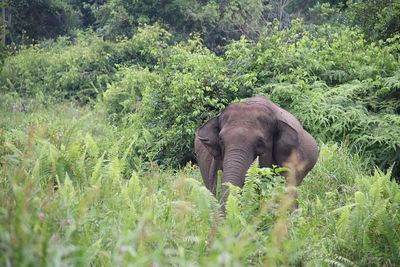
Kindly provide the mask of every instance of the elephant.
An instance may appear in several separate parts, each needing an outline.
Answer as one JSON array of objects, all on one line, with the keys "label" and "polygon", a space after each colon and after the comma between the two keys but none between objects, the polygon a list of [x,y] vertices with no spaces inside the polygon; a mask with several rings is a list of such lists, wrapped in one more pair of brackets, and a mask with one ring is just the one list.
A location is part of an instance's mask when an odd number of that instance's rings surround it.
[{"label": "elephant", "polygon": [[[290,113],[263,96],[255,96],[242,102],[230,104],[217,116],[209,120],[203,125],[197,129],[195,139],[195,151],[198,165],[205,185],[209,191],[216,195],[217,185],[217,170],[223,170],[221,197],[222,210],[227,199],[228,191],[227,182],[239,187],[244,185],[246,172],[258,156],[259,168],[275,165],[286,167],[286,171],[281,174],[286,177],[286,185],[292,187],[298,186],[316,163],[318,158],[318,147],[314,138],[305,130],[297,119]],[[294,192],[294,208],[297,208],[297,194]]]}]

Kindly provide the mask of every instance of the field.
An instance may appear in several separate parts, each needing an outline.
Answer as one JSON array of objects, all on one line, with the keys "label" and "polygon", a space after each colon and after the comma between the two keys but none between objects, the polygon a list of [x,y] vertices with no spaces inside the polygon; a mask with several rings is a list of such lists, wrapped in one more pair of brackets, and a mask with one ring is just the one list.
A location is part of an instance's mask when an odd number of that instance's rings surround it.
[{"label": "field", "polygon": [[399,218],[400,188],[394,181],[390,181],[390,175],[379,172],[369,175],[359,157],[350,154],[346,148],[333,144],[320,146],[320,157],[317,165],[299,189],[300,209],[293,213],[283,205],[287,197],[280,177],[261,172],[255,165],[249,171],[246,185],[240,195],[238,191],[228,199],[226,218],[222,217],[216,200],[202,184],[198,169],[190,163],[178,171],[163,169],[156,165],[144,164],[132,171],[129,152],[135,140],[135,134],[127,136],[108,123],[100,110],[76,107],[69,102],[48,107],[33,105],[28,113],[13,111],[10,105],[2,105],[2,146],[1,217],[1,264],[22,266],[109,265],[159,266],[170,265],[238,266],[250,264],[274,266],[304,264],[311,265],[367,265],[372,262],[389,266],[399,263]]}]

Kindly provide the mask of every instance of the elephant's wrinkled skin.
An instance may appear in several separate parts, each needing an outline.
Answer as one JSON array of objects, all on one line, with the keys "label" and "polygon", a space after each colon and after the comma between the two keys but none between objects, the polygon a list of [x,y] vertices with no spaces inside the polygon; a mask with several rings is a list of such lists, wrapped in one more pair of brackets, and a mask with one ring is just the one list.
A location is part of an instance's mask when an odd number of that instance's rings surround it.
[{"label": "elephant's wrinkled skin", "polygon": [[[211,119],[197,130],[195,140],[195,151],[202,176],[206,187],[215,195],[218,170],[223,170],[223,184],[228,182],[240,187],[244,184],[246,171],[258,155],[260,167],[271,167],[272,164],[287,167],[288,171],[282,174],[287,177],[287,184],[291,186],[297,186],[314,166],[318,157],[318,148],[315,140],[302,126],[294,116],[264,97],[258,96],[248,99],[244,102],[231,104],[218,116]],[[222,205],[226,201],[227,189],[224,185],[222,191]]]}]

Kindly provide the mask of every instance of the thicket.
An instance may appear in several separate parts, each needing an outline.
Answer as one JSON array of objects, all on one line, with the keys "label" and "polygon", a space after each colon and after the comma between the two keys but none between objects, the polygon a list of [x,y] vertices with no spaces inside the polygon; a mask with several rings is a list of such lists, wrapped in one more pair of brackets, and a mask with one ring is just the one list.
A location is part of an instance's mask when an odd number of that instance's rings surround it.
[{"label": "thicket", "polygon": [[93,100],[104,91],[113,80],[117,70],[123,66],[137,64],[152,67],[157,62],[159,55],[159,50],[166,46],[164,39],[167,39],[169,34],[157,26],[141,29],[135,36],[129,39],[125,37],[118,42],[105,41],[91,31],[85,32],[78,32],[74,37],[61,37],[54,41],[48,41],[35,45],[31,45],[19,51],[5,61],[0,77],[0,85],[3,92],[14,92],[23,97],[45,97],[53,96],[58,99],[65,98],[69,99],[74,98],[82,102]]},{"label": "thicket", "polygon": [[60,38],[57,42],[32,46],[7,59],[0,77],[2,91],[16,92],[21,96],[75,98],[83,102],[100,100],[97,105],[105,107],[112,122],[120,127],[131,127],[143,129],[143,139],[151,140],[152,145],[136,146],[135,152],[148,160],[164,165],[181,165],[193,159],[193,138],[196,128],[209,118],[215,115],[231,102],[258,94],[267,95],[283,107],[294,113],[311,133],[320,141],[347,142],[354,151],[362,151],[371,163],[385,169],[395,164],[394,175],[399,175],[400,150],[399,89],[400,84],[398,35],[384,42],[367,43],[362,33],[350,28],[326,24],[310,27],[298,21],[292,21],[292,28],[281,30],[278,24],[270,27],[267,34],[256,43],[244,38],[227,46],[225,56],[218,56],[204,46],[199,36],[175,44],[171,43],[171,34],[158,25],[144,27],[130,39],[125,38],[117,42],[105,41],[90,32],[79,34],[73,39]]},{"label": "thicket", "polygon": [[369,40],[385,40],[394,36],[400,32],[400,2],[395,0],[385,1],[378,1],[368,0],[366,1],[354,1],[351,3],[346,11],[346,15],[350,22],[361,29],[365,34]]},{"label": "thicket", "polygon": [[190,0],[184,1],[178,0],[158,1],[104,0],[61,1],[55,0],[14,0],[12,1],[3,1],[3,19],[7,26],[7,43],[26,44],[35,43],[46,38],[54,38],[60,35],[70,34],[76,29],[86,28],[90,27],[105,38],[114,40],[121,37],[131,37],[140,25],[160,23],[168,27],[169,31],[174,32],[174,39],[179,40],[185,39],[193,32],[201,33],[207,45],[217,50],[230,41],[244,35],[255,39],[268,20],[277,19],[287,24],[295,12],[299,14],[305,11],[317,1],[310,1],[305,4],[301,1],[296,0],[291,2],[253,0],[249,1],[239,0],[218,1],[214,0],[198,1]]},{"label": "thicket", "polygon": [[336,23],[358,27],[364,32],[370,41],[385,40],[394,36],[400,30],[400,6],[398,0],[378,0],[350,1],[326,0],[292,0],[288,1],[276,0],[265,1],[261,0],[205,0],[201,1],[189,0],[184,1],[178,0],[159,1],[155,0],[140,1],[124,0],[70,0],[66,1],[52,0],[5,0],[0,3],[2,14],[1,22],[6,26],[6,32],[2,39],[8,44],[25,45],[67,34],[72,36],[76,29],[92,29],[105,38],[115,40],[121,37],[132,37],[140,27],[146,24],[160,23],[173,33],[174,40],[186,39],[194,32],[200,33],[206,46],[216,52],[223,53],[225,45],[244,36],[249,39],[256,40],[264,33],[264,29],[272,22],[276,20],[280,22],[283,28],[290,27],[293,19],[303,19],[309,24]]},{"label": "thicket", "polygon": [[108,122],[107,114],[100,110],[78,107],[70,103],[51,105],[34,105],[29,113],[10,110],[9,103],[22,100],[10,95],[1,97],[1,140],[0,199],[1,203],[0,222],[0,263],[5,266],[82,265],[112,266],[119,265],[200,265],[204,266],[227,265],[259,265],[280,266],[284,265],[359,266],[395,266],[399,264],[400,221],[399,214],[400,188],[390,177],[390,173],[376,172],[371,176],[366,173],[363,159],[336,145],[321,145],[318,164],[299,189],[300,210],[292,214],[288,208],[291,200],[287,195],[283,179],[272,170],[250,167],[244,189],[233,188],[228,200],[225,219],[221,216],[218,202],[202,184],[199,172],[195,166],[189,165],[179,171],[162,171],[155,165],[131,165],[131,147],[139,142],[138,133],[133,130],[128,135]]},{"label": "thicket", "polygon": [[[126,75],[119,83],[111,85],[104,95],[104,103],[114,118],[126,114],[129,123],[138,123],[152,133],[154,144],[153,148],[147,151],[153,160],[158,160],[162,163],[178,164],[187,161],[192,154],[193,136],[197,127],[208,118],[216,114],[230,102],[257,94],[267,95],[283,107],[293,112],[316,138],[325,142],[331,141],[346,142],[356,151],[364,152],[372,164],[387,168],[400,161],[399,81],[399,46],[396,37],[385,42],[367,44],[360,32],[347,28],[325,25],[309,28],[298,22],[293,22],[292,28],[282,31],[277,27],[270,28],[269,34],[254,43],[246,39],[231,44],[223,57],[218,57],[206,48],[196,39],[166,47],[165,51],[154,71],[134,67],[131,71],[122,70]],[[394,173],[398,174],[399,167],[397,163]],[[132,116],[131,110],[137,111]],[[138,87],[144,88],[141,92]]]},{"label": "thicket", "polygon": [[[74,30],[69,25],[52,25],[70,35],[40,42],[23,41],[8,49],[0,75],[0,210],[0,264],[5,266],[44,265],[237,265],[396,266],[400,264],[400,219],[399,214],[400,188],[390,177],[400,177],[400,36],[396,34],[397,2],[391,1],[382,15],[369,1],[345,5],[339,10],[320,3],[306,13],[307,24],[300,20],[289,20],[301,1],[246,1],[167,1],[162,11],[158,2],[104,1],[53,2],[47,1],[12,1],[22,9],[42,4],[52,12],[77,16],[84,20],[78,23],[95,26],[93,30]],[[231,103],[257,94],[265,95],[295,115],[320,143],[320,161],[299,188],[300,210],[293,213],[288,210],[289,199],[282,178],[274,170],[250,168],[244,189],[232,188],[224,219],[219,212],[218,201],[202,186],[200,174],[194,164],[193,141],[196,128]],[[363,22],[362,13],[380,13],[374,21]],[[29,27],[29,18],[20,27]],[[315,1],[307,1],[306,6],[314,6]],[[141,24],[159,21],[151,26]],[[51,36],[59,34],[48,30]]]}]

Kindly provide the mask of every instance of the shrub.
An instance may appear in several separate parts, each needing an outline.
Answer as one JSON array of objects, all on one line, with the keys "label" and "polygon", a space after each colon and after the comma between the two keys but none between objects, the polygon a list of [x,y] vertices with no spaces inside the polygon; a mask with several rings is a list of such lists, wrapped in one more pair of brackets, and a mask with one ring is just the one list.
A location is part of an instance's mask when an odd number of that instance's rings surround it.
[{"label": "shrub", "polygon": [[[142,89],[142,99],[136,118],[140,125],[148,129],[153,137],[154,145],[148,153],[154,159],[159,161],[163,164],[181,164],[193,158],[193,142],[196,129],[206,120],[214,115],[234,99],[249,96],[248,93],[240,90],[244,79],[231,79],[223,60],[202,46],[198,39],[194,39],[169,48],[168,55],[162,63],[163,67],[150,76],[140,74],[141,81],[135,81],[136,84],[147,84]],[[150,83],[146,81],[147,77],[152,77]]]},{"label": "shrub", "polygon": [[261,87],[270,84],[281,82],[295,83],[299,82],[312,83],[316,81],[324,81],[331,86],[345,83],[356,79],[360,80],[373,79],[390,76],[398,69],[399,65],[397,58],[397,44],[391,43],[377,43],[367,44],[361,33],[351,28],[326,24],[318,26],[306,26],[299,21],[294,20],[290,28],[280,30],[278,25],[273,25],[267,34],[263,35],[256,44],[249,43],[245,46],[235,43],[229,46],[227,53],[236,55],[236,57],[228,57],[230,62],[249,62],[246,66],[247,72],[253,72],[257,74],[257,85]]},{"label": "shrub", "polygon": [[390,171],[386,174],[376,171],[374,175],[367,175],[365,169],[362,165],[359,157],[349,155],[346,149],[335,146],[322,146],[319,160],[316,166],[299,188],[299,197],[301,210],[300,215],[294,223],[294,230],[290,236],[300,243],[298,261],[316,265],[326,264],[331,265],[355,265],[359,266],[368,265],[379,266],[384,265],[389,266],[396,265],[399,261],[398,243],[400,239],[397,228],[400,221],[397,211],[399,203],[395,200],[399,197],[400,189],[398,184],[390,179],[391,175]]},{"label": "shrub", "polygon": [[107,64],[110,57],[111,46],[92,34],[86,34],[78,36],[75,44],[64,38],[60,38],[56,44],[50,44],[49,48],[46,43],[39,45],[33,45],[25,50],[20,51],[17,55],[8,58],[0,75],[0,79],[2,82],[2,90],[9,91],[14,91],[24,97],[47,94],[62,98],[67,97],[76,97],[84,100],[88,97],[94,97],[97,91],[101,91],[110,79],[109,74],[113,72],[114,64]]},{"label": "shrub", "polygon": [[162,59],[162,51],[169,37],[168,33],[156,25],[141,29],[130,39],[124,39],[116,43],[105,41],[91,32],[78,32],[73,41],[63,37],[58,39],[55,43],[47,42],[31,46],[18,52],[15,56],[8,57],[0,74],[0,83],[4,92],[17,92],[20,96],[27,97],[38,95],[51,95],[60,98],[76,98],[84,102],[95,99],[99,93],[105,91],[106,87],[114,78],[114,74],[121,65],[129,66],[135,64],[151,67],[158,61]]},{"label": "shrub", "polygon": [[[398,55],[398,45],[391,39],[386,43],[381,42],[368,44],[361,33],[350,28],[329,25],[313,26],[305,26],[295,20],[291,28],[280,31],[277,26],[271,29],[269,34],[260,38],[259,42],[255,44],[244,40],[234,43],[227,49],[226,58],[229,66],[235,66],[234,77],[242,77],[246,75],[254,75],[252,94],[267,94],[276,102],[296,115],[313,136],[322,141],[349,142],[355,151],[365,151],[366,158],[370,158],[373,165],[377,164],[382,168],[387,168],[400,161],[398,150],[399,146],[399,108],[398,93],[399,83],[398,70],[399,66]],[[398,177],[400,168],[396,165],[393,173]]]},{"label": "shrub", "polygon": [[157,88],[160,83],[161,85],[160,76],[155,73],[151,72],[147,69],[142,69],[138,67],[126,67],[124,68],[120,68],[116,73],[116,77],[114,82],[108,86],[107,90],[103,93],[103,103],[110,115],[115,118],[116,121],[121,121],[126,116],[138,111],[142,97],[143,92],[147,90],[152,90],[146,88]]},{"label": "shrub", "polygon": [[392,37],[400,31],[400,22],[399,18],[400,14],[400,4],[396,1],[374,1],[368,0],[360,2],[356,1],[348,3],[348,7],[346,10],[346,15],[348,19],[348,23],[355,25],[361,29],[370,40],[386,39]]},{"label": "shrub", "polygon": [[[317,139],[324,141],[350,142],[354,149],[363,151],[374,163],[385,169],[398,160],[398,117],[399,107],[397,99],[399,61],[395,58],[398,52],[398,44],[389,39],[387,43],[367,44],[360,32],[349,28],[329,25],[307,26],[295,20],[291,28],[282,30],[276,25],[270,29],[268,35],[262,36],[256,44],[243,38],[229,45],[223,57],[218,57],[203,46],[200,39],[196,37],[187,42],[182,42],[173,46],[165,46],[165,41],[154,46],[163,48],[155,51],[154,58],[159,58],[156,67],[143,68],[139,67],[122,68],[117,77],[117,82],[111,84],[104,96],[105,103],[113,118],[123,119],[126,114],[129,124],[137,124],[137,127],[147,129],[155,145],[146,152],[149,159],[156,160],[163,164],[179,165],[193,158],[193,138],[196,128],[213,116],[233,101],[258,94],[267,94],[276,102],[296,115]],[[394,174],[398,174],[399,167],[395,167]],[[132,116],[128,114],[133,111],[139,113]]]},{"label": "shrub", "polygon": [[398,211],[399,207],[400,193],[399,186],[394,181],[390,181],[391,173],[384,174],[377,171],[372,177],[361,177],[355,180],[355,185],[358,190],[353,195],[348,204],[336,211],[338,215],[334,224],[336,226],[335,235],[338,237],[334,240],[336,245],[333,249],[333,254],[339,255],[343,258],[350,259],[360,265],[383,265],[390,266],[400,262],[400,255],[398,247],[398,243],[400,239],[400,234],[397,229],[400,227],[400,217]]},{"label": "shrub", "polygon": [[300,209],[292,214],[288,209],[290,203],[283,179],[269,169],[258,169],[255,165],[249,169],[244,189],[232,188],[228,201],[226,218],[221,217],[217,201],[203,185],[197,168],[189,164],[181,171],[161,170],[155,166],[132,166],[132,153],[142,141],[132,128],[123,129],[111,125],[101,111],[64,104],[42,106],[38,105],[30,112],[12,111],[7,103],[19,100],[13,95],[1,96],[0,107],[4,115],[0,119],[2,133],[0,137],[0,200],[2,204],[0,215],[0,262],[4,265],[127,265],[131,264],[190,265],[331,265],[366,265],[395,265],[399,262],[398,245],[400,238],[396,231],[399,227],[398,208],[400,189],[396,183],[390,181],[390,175],[377,172],[372,176],[366,175],[359,156],[350,156],[345,148],[334,145],[321,145],[321,155],[316,166],[299,188]]},{"label": "shrub", "polygon": [[[315,83],[308,89],[301,90],[299,87],[291,85],[282,85],[274,89],[271,96],[275,101],[286,104],[286,107],[294,113],[303,123],[304,127],[310,131],[313,136],[324,142],[333,141],[348,143],[353,150],[363,152],[365,159],[369,159],[372,165],[377,165],[385,169],[396,163],[400,160],[398,152],[400,136],[400,122],[398,113],[392,114],[393,109],[397,105],[383,99],[378,100],[373,111],[371,107],[374,102],[369,99],[377,98],[372,94],[368,95],[363,99],[369,89],[369,81],[363,83],[357,82],[350,83],[331,88],[322,83]],[[398,176],[400,166],[396,165],[394,174]],[[386,109],[378,108],[380,106],[391,107]]]}]

